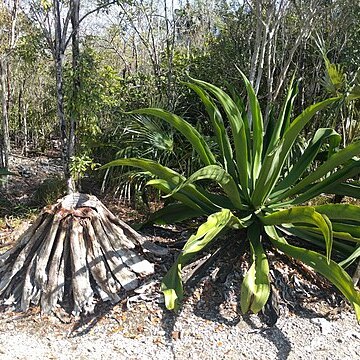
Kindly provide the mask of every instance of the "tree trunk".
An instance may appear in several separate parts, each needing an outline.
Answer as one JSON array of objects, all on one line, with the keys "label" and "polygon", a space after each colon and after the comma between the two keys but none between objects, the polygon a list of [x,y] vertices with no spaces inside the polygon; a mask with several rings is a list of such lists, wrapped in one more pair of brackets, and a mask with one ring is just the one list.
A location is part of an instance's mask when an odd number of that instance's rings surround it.
[{"label": "tree trunk", "polygon": [[27,120],[27,116],[29,105],[30,104],[25,104],[23,107],[23,113],[22,118],[24,138],[23,149],[23,153],[26,157],[28,154],[29,149],[28,138],[28,131]]},{"label": "tree trunk", "polygon": [[61,17],[59,1],[58,0],[54,0],[53,8],[54,12],[55,26],[55,47],[53,55],[54,55],[56,78],[57,109],[58,119],[59,123],[61,144],[62,152],[62,160],[64,171],[64,175],[66,180],[70,179],[70,175],[68,153],[68,142],[67,129],[64,108],[63,76],[63,63],[64,53],[65,49],[63,43],[64,41],[62,32]]},{"label": "tree trunk", "polygon": [[75,135],[77,123],[79,122],[79,105],[78,101],[80,88],[79,65],[80,60],[79,37],[79,12],[80,0],[73,0],[72,3],[71,13],[72,33],[72,71],[73,75],[72,84],[72,93],[71,106],[70,123],[69,136],[68,153],[67,155],[70,160],[75,154]]},{"label": "tree trunk", "polygon": [[0,58],[0,70],[1,92],[2,114],[2,142],[3,140],[2,146],[2,150],[1,167],[7,168],[9,164],[10,144],[9,128],[8,117],[7,96],[6,79],[6,65],[4,60]]},{"label": "tree trunk", "polygon": [[74,193],[61,199],[54,205],[45,208],[33,225],[21,236],[15,246],[0,256],[0,302],[6,305],[17,304],[24,312],[32,305],[41,305],[41,313],[50,313],[58,303],[71,308],[74,314],[93,312],[95,304],[95,295],[106,301],[118,302],[125,293],[138,287],[140,280],[154,272],[154,266],[138,252],[145,248],[154,253],[159,254],[159,247],[152,251],[150,246],[156,246],[147,242],[129,226],[115,217],[96,197],[78,193]]},{"label": "tree trunk", "polygon": [[254,83],[255,79],[259,53],[261,41],[261,36],[263,28],[263,24],[261,21],[261,10],[260,8],[261,2],[255,2],[257,23],[256,24],[256,33],[255,37],[253,50],[252,54],[250,67],[249,78],[250,83],[254,86]]}]

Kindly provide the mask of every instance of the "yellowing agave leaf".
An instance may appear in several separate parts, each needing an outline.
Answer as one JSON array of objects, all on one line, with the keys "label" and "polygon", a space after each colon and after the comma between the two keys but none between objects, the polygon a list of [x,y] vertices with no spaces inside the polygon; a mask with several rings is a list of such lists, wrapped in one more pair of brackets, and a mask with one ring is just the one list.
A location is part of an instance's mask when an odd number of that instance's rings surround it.
[{"label": "yellowing agave leaf", "polygon": [[330,262],[331,251],[332,249],[333,237],[332,226],[330,221],[326,215],[315,211],[315,208],[307,206],[301,207],[294,207],[290,209],[283,210],[275,212],[267,216],[261,217],[261,221],[262,221],[264,225],[274,225],[303,223],[310,224],[314,225],[318,227],[322,233],[324,237],[326,246],[326,251],[328,262]]},{"label": "yellowing agave leaf", "polygon": [[269,271],[269,267],[266,255],[261,244],[260,224],[253,223],[248,230],[248,236],[250,241],[252,254],[253,263],[244,278],[241,289],[241,294],[240,303],[242,312],[245,313],[250,310],[254,313],[258,313],[263,308],[267,301],[270,293]]},{"label": "yellowing agave leaf", "polygon": [[286,254],[295,258],[301,261],[305,264],[311,267],[316,271],[321,274],[334,284],[343,294],[353,306],[358,322],[360,322],[360,293],[355,288],[351,278],[344,270],[342,267],[332,260],[328,261],[326,257],[316,252],[291,245],[287,243],[285,239],[279,236],[273,226],[266,226],[265,229],[273,245]]},{"label": "yellowing agave leaf", "polygon": [[183,297],[183,288],[181,280],[181,265],[176,261],[171,268],[165,276],[161,284],[161,290],[164,295],[166,308],[170,310],[177,310],[181,301]]},{"label": "yellowing agave leaf", "polygon": [[228,209],[222,209],[222,210],[209,216],[206,222],[199,227],[196,233],[190,237],[184,247],[182,252],[178,257],[175,263],[163,279],[161,289],[164,293],[166,306],[169,310],[176,309],[183,297],[183,291],[181,279],[181,271],[183,266],[190,261],[193,256],[200,251],[218,236],[226,227],[234,226],[241,227],[241,221],[234,216]]}]

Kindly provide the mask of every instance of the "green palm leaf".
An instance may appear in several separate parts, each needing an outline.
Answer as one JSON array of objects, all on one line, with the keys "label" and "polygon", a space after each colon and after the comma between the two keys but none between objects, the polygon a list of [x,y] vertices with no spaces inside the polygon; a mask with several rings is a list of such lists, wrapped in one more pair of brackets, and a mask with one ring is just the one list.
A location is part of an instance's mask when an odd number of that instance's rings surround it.
[{"label": "green palm leaf", "polygon": [[176,115],[161,109],[153,108],[147,108],[143,109],[139,109],[128,113],[131,114],[136,114],[149,115],[157,117],[162,119],[167,122],[171,125],[175,127],[179,132],[183,134],[192,145],[198,154],[205,165],[215,164],[216,160],[204,138],[193,126],[180,117]]}]

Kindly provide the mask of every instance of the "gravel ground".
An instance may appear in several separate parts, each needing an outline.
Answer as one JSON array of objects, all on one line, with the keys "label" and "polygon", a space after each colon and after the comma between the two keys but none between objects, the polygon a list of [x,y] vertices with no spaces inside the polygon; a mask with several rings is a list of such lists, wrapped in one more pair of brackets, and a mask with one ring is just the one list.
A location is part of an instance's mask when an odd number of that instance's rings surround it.
[{"label": "gravel ground", "polygon": [[268,328],[254,315],[244,317],[235,316],[232,322],[226,323],[205,318],[209,314],[201,313],[195,314],[192,310],[193,306],[185,306],[182,312],[176,316],[170,313],[145,304],[137,304],[132,310],[125,312],[116,307],[103,316],[93,318],[88,322],[65,324],[55,317],[40,318],[36,313],[25,317],[8,313],[2,315],[0,322],[0,360],[21,359],[135,359],[260,359],[330,359],[353,360],[360,359],[360,327],[356,322],[354,314],[345,310],[334,320],[328,320],[322,317],[311,317],[299,315],[280,317],[276,325]]}]

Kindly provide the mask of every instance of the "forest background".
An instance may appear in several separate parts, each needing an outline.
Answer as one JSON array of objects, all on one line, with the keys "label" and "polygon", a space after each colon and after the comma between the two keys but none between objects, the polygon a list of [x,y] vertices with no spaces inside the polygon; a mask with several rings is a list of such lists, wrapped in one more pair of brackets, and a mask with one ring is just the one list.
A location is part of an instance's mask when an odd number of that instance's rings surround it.
[{"label": "forest background", "polygon": [[[316,0],[198,1],[116,1],[4,0],[0,6],[0,66],[2,117],[1,130],[1,167],[7,168],[12,147],[20,149],[23,155],[47,152],[67,143],[63,160],[68,160],[68,170],[77,182],[98,165],[120,157],[141,156],[159,160],[186,175],[192,173],[198,166],[198,159],[186,141],[169,126],[147,117],[135,117],[123,113],[136,108],[149,106],[165,108],[182,116],[203,133],[211,145],[212,135],[203,108],[192,92],[182,83],[191,77],[210,82],[222,88],[245,91],[238,68],[247,75],[254,88],[266,117],[277,112],[283,101],[291,77],[301,78],[299,93],[294,106],[294,113],[299,113],[309,105],[333,95],[345,94],[359,85],[360,47],[360,5],[357,0],[333,1]],[[359,102],[343,102],[316,116],[303,132],[302,140],[305,144],[318,127],[334,127],[343,137],[344,147],[359,136]],[[150,175],[141,171],[115,168],[95,175],[103,191],[117,191],[119,195],[129,198],[146,183]]]}]

